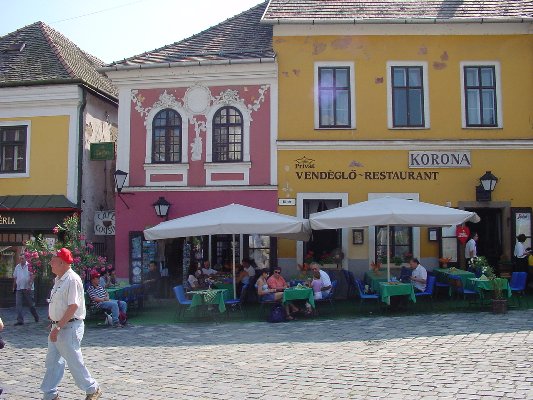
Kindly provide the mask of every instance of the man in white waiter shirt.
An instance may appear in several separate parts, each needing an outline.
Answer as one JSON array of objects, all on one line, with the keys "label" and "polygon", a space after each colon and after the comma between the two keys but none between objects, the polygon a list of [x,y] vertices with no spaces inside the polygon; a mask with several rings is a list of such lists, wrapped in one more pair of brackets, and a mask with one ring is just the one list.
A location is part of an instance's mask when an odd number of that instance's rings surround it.
[{"label": "man in white waiter shirt", "polygon": [[417,258],[411,258],[409,262],[411,269],[413,270],[411,276],[411,280],[414,287],[415,291],[422,292],[426,291],[427,281],[427,273],[426,268],[422,266]]},{"label": "man in white waiter shirt", "polygon": [[39,317],[35,308],[34,297],[34,274],[30,271],[28,262],[26,261],[25,256],[21,254],[19,258],[19,263],[15,268],[13,274],[13,290],[15,291],[16,299],[17,322],[13,325],[24,325],[23,310],[23,305],[24,301],[29,305],[31,314],[34,316],[35,322],[39,322]]},{"label": "man in white waiter shirt", "polygon": [[46,371],[40,388],[44,394],[43,400],[50,400],[59,399],[58,392],[58,386],[64,376],[65,364],[67,364],[77,386],[86,393],[86,400],[100,399],[102,393],[97,382],[85,367],[81,350],[81,342],[84,332],[84,320],[86,315],[83,284],[78,274],[72,270],[70,264],[74,261],[70,250],[62,247],[52,259],[51,263],[52,271],[56,276],[49,300],[49,317],[51,321],[51,329],[48,339],[48,350],[45,363]]},{"label": "man in white waiter shirt", "polygon": [[465,251],[466,265],[468,269],[470,261],[473,258],[477,257],[477,242],[479,237],[477,233],[473,232],[471,235],[471,237],[468,241],[465,246]]}]

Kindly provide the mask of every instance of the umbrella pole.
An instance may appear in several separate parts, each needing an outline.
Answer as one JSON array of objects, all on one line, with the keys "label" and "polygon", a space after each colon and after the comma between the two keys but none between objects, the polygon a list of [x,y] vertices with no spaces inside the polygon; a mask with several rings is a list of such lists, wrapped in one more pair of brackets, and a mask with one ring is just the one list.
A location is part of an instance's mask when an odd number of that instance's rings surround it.
[{"label": "umbrella pole", "polygon": [[390,236],[390,228],[388,224],[387,226],[387,281],[390,281]]},{"label": "umbrella pole", "polygon": [[233,264],[233,294],[234,294],[233,298],[235,299],[237,298],[236,293],[236,283],[235,264],[235,234],[232,234],[232,246]]}]

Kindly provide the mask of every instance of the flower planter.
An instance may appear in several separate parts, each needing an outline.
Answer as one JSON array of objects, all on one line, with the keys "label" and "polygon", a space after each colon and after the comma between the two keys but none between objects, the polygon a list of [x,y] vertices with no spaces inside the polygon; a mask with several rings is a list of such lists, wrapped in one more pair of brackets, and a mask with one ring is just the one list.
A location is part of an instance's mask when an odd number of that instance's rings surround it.
[{"label": "flower planter", "polygon": [[507,313],[507,303],[508,303],[507,299],[492,299],[492,312],[496,314],[503,314]]}]

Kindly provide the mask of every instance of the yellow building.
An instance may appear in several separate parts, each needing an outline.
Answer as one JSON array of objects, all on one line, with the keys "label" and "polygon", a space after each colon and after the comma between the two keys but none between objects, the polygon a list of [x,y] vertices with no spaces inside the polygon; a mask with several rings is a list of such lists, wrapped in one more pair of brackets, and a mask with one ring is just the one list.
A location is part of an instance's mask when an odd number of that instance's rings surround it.
[{"label": "yellow building", "polygon": [[[519,1],[488,7],[474,0],[455,2],[440,1],[416,5],[411,1],[383,2],[361,3],[357,8],[346,5],[351,2],[291,1],[271,0],[261,22],[274,24],[273,43],[279,66],[278,180],[280,212],[305,217],[314,212],[388,195],[476,211],[482,219],[478,224],[467,224],[470,231],[479,233],[478,254],[487,256],[493,264],[511,259],[517,234],[526,233],[528,247],[531,240],[531,208],[533,204],[533,179],[528,167],[533,161],[533,21],[530,3]],[[386,235],[383,227],[370,227],[363,230],[315,231],[314,238],[309,244],[282,241],[279,245],[280,265],[292,268],[312,249],[316,259],[338,247],[344,254],[343,267],[359,273],[367,269],[371,261],[386,255]],[[428,267],[437,267],[439,257],[450,257],[459,264],[464,264],[464,245],[457,240],[455,227],[439,229],[391,227],[392,256],[415,255]],[[481,178],[489,170],[498,180],[492,193],[478,188]]]},{"label": "yellow building", "polygon": [[[105,247],[106,237],[95,237],[95,211],[114,209],[111,161],[91,161],[89,155],[90,143],[116,141],[117,125],[117,92],[111,81],[97,71],[103,63],[83,52],[65,37],[42,22],[37,22],[0,38],[0,306],[8,306],[15,300],[12,291],[12,273],[27,240],[41,233],[50,240],[57,240],[51,230],[67,216],[81,211],[81,229],[90,240],[101,243],[99,250]],[[42,298],[45,294],[44,288],[36,295]]]}]

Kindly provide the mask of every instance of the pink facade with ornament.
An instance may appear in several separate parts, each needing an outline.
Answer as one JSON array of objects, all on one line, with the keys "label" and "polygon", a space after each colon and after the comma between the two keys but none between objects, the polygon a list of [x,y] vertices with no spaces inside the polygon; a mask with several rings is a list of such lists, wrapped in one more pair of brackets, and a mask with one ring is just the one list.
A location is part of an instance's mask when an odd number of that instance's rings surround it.
[{"label": "pink facade with ornament", "polygon": [[[129,129],[124,132],[119,126],[118,159],[117,168],[129,172],[126,184],[116,202],[116,269],[118,278],[127,278],[133,283],[141,282],[148,263],[154,259],[165,273],[178,280],[184,272],[179,267],[187,256],[184,239],[168,240],[164,243],[144,241],[142,231],[163,221],[154,211],[154,205],[161,197],[169,203],[168,220],[234,203],[238,203],[266,210],[277,211],[277,192],[275,168],[275,120],[276,112],[271,100],[272,84],[268,81],[263,83],[240,85],[195,84],[178,87],[152,88],[130,90]],[[203,240],[200,251],[202,258],[210,258],[214,264],[221,259],[227,238],[220,241],[215,237]],[[240,237],[241,252],[247,252],[247,238]]]}]

